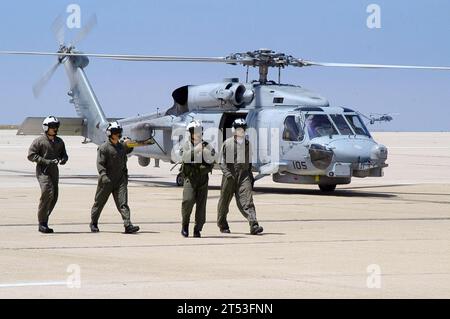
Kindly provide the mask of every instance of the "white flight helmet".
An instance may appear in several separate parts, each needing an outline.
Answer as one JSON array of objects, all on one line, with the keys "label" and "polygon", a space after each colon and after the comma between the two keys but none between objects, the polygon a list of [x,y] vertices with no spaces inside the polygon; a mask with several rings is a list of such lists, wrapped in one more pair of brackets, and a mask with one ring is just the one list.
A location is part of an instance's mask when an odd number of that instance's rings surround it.
[{"label": "white flight helmet", "polygon": [[242,118],[239,118],[235,120],[232,125],[232,132],[235,133],[236,129],[239,128],[244,128],[242,129],[246,130],[248,126],[246,120]]},{"label": "white flight helmet", "polygon": [[191,134],[192,134],[197,130],[201,130],[202,128],[202,126],[200,122],[196,120],[194,120],[188,124],[186,130],[188,132]]},{"label": "white flight helmet", "polygon": [[109,123],[109,124],[106,130],[106,134],[108,137],[109,138],[114,134],[120,133],[119,134],[121,135],[123,131],[123,129],[120,124],[116,121]]},{"label": "white flight helmet", "polygon": [[47,133],[50,127],[51,128],[59,128],[60,126],[60,122],[56,117],[52,116],[48,116],[43,122],[42,127],[44,132]]}]

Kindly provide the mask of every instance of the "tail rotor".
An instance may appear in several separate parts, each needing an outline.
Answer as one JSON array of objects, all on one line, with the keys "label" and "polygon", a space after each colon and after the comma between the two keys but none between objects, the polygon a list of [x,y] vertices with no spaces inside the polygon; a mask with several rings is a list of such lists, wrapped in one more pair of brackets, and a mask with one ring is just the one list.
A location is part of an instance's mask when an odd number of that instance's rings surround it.
[{"label": "tail rotor", "polygon": [[59,47],[58,53],[62,54],[59,55],[56,63],[49,68],[33,86],[33,94],[35,98],[40,97],[42,93],[46,86],[53,76],[57,70],[60,64],[62,64],[67,55],[63,54],[72,53],[76,53],[75,46],[86,38],[90,34],[97,24],[97,17],[95,14],[90,17],[88,21],[79,32],[78,32],[69,46],[65,45],[65,23],[62,15],[59,15],[52,24],[51,29],[58,43]]}]

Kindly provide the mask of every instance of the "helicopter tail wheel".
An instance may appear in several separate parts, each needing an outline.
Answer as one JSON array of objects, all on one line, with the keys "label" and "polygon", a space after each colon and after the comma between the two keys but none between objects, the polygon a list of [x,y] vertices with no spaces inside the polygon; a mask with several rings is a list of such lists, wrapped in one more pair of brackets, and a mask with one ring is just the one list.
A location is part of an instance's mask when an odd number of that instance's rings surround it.
[{"label": "helicopter tail wheel", "polygon": [[337,185],[336,184],[320,185],[319,183],[319,187],[322,192],[326,192],[327,193],[335,191]]},{"label": "helicopter tail wheel", "polygon": [[182,187],[180,186],[184,186],[184,175],[183,177],[182,173],[179,173],[176,178],[176,182],[177,186]]}]

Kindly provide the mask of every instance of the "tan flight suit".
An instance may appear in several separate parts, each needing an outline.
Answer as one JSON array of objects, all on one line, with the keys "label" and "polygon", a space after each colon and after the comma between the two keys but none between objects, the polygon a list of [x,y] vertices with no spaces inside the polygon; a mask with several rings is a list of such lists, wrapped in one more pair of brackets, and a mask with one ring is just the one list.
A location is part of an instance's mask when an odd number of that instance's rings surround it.
[{"label": "tan flight suit", "polygon": [[220,157],[220,164],[223,174],[220,197],[218,205],[218,215],[217,224],[220,229],[229,229],[227,218],[230,203],[234,194],[237,205],[241,213],[248,221],[251,228],[258,225],[252,193],[253,189],[253,179],[251,159],[252,158],[251,145],[247,139],[241,145],[236,141],[235,137],[231,137],[224,142]]},{"label": "tan flight suit", "polygon": [[133,149],[126,146],[126,144],[120,142],[114,145],[110,140],[98,147],[97,158],[97,169],[99,173],[98,185],[95,197],[95,202],[91,211],[91,219],[93,224],[97,224],[103,209],[110,195],[112,194],[117,208],[122,217],[125,227],[131,225],[130,218],[130,209],[128,205],[128,183],[127,154],[131,153]]},{"label": "tan flight suit", "polygon": [[210,144],[206,142],[202,142],[202,151],[194,151],[195,147],[192,142],[187,141],[180,151],[180,155],[182,155],[182,164],[181,171],[184,177],[183,197],[181,210],[182,212],[182,225],[185,229],[189,226],[190,218],[194,205],[196,205],[195,220],[195,231],[202,231],[204,225],[206,220],[206,207],[208,191],[208,186],[209,178],[208,174],[212,171],[214,163],[215,151]]},{"label": "tan flight suit", "polygon": [[36,163],[36,176],[41,189],[41,195],[38,210],[38,217],[39,223],[48,223],[49,218],[58,200],[58,196],[59,170],[57,164],[50,163],[53,160],[59,160],[61,165],[63,165],[68,161],[68,157],[63,140],[59,137],[55,137],[54,142],[50,140],[47,135],[43,135],[34,140],[29,149],[28,156],[28,160]]}]

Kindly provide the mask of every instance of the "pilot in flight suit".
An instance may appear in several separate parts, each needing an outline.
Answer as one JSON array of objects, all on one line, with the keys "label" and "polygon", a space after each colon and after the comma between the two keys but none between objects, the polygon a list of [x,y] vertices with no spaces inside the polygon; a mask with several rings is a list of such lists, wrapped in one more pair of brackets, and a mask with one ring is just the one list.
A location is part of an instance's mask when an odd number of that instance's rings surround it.
[{"label": "pilot in flight suit", "polygon": [[251,147],[250,143],[245,137],[245,131],[247,127],[246,121],[242,119],[237,119],[233,124],[234,136],[226,140],[223,145],[220,157],[220,164],[223,174],[220,197],[218,205],[218,215],[217,224],[222,233],[230,233],[230,229],[227,221],[227,217],[231,200],[235,196],[237,205],[242,215],[248,220],[250,227],[250,234],[255,235],[263,232],[263,228],[259,224],[256,217],[256,212],[252,194],[254,181],[253,177],[251,159]]}]

